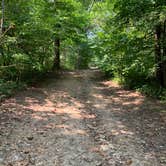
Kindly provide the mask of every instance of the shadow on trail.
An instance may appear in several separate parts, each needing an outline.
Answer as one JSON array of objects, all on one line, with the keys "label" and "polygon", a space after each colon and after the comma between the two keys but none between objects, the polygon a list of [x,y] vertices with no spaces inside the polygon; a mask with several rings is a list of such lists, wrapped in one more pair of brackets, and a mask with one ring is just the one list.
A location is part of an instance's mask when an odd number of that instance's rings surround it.
[{"label": "shadow on trail", "polygon": [[[116,121],[115,128],[112,132],[111,135],[115,136],[124,135],[131,137],[134,141],[134,139],[139,141],[134,146],[139,146],[143,148],[143,152],[148,155],[154,155],[158,160],[157,164],[153,163],[157,165],[159,164],[162,165],[166,164],[165,155],[166,157],[166,148],[165,144],[166,138],[166,106],[158,101],[156,100],[144,97],[138,93],[131,91],[124,90],[124,89],[113,84],[113,83],[109,81],[107,82],[97,84],[99,85],[95,88],[99,89],[100,93],[102,94],[103,98],[108,99],[106,102],[106,112],[111,112],[111,116],[115,117]],[[103,100],[101,97],[101,102]]]},{"label": "shadow on trail", "polygon": [[[36,162],[33,156],[41,154],[41,158],[37,159],[42,161],[45,158],[47,165],[49,160],[56,161],[55,156],[60,157],[62,152],[64,156],[69,156],[66,160],[78,160],[77,163],[90,165],[90,157],[91,153],[95,153],[99,154],[100,158],[95,156],[101,163],[103,165],[112,165],[118,163],[122,165],[128,164],[132,165],[132,158],[137,158],[138,162],[142,159],[148,160],[151,159],[154,164],[165,165],[166,148],[165,144],[166,138],[166,120],[165,105],[161,105],[159,102],[142,96],[138,93],[131,91],[127,91],[110,81],[101,80],[101,74],[94,71],[80,71],[76,72],[67,72],[59,79],[49,79],[38,88],[31,88],[27,91],[19,92],[14,98],[7,100],[1,105],[0,118],[0,141],[3,145],[0,150],[3,154],[0,153],[0,158],[4,163],[27,162],[33,164]],[[11,157],[11,151],[18,151],[23,157]],[[77,149],[80,143],[84,145],[85,149],[80,149],[79,153],[71,148]],[[87,139],[90,139],[93,143],[88,147]],[[70,156],[64,153],[70,150],[73,155]],[[83,152],[86,160],[82,162]],[[51,157],[46,152],[52,151]],[[58,143],[59,139],[64,141]],[[25,144],[29,144],[28,148]],[[62,148],[66,149],[63,152]],[[56,145],[57,149],[53,146]]]}]

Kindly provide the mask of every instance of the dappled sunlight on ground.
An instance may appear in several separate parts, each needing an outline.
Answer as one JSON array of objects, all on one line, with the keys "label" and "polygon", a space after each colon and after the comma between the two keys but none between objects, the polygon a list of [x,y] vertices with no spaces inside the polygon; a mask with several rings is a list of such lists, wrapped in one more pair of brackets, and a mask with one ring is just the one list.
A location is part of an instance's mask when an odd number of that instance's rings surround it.
[{"label": "dappled sunlight on ground", "polygon": [[67,166],[71,165],[88,166],[114,166],[118,165],[125,166],[129,165],[134,166],[158,166],[156,165],[164,166],[166,163],[166,148],[165,144],[166,132],[166,118],[165,105],[151,99],[146,98],[137,92],[125,90],[114,82],[101,80],[99,72],[95,71],[84,70],[75,72],[63,72],[62,76],[58,79],[47,80],[46,84],[43,83],[40,88],[30,88],[26,91],[19,93],[14,97],[5,101],[0,107],[0,163],[7,165],[18,166],[18,164],[27,165]]},{"label": "dappled sunlight on ground", "polygon": [[134,133],[126,130],[118,130],[120,129],[116,130],[112,129],[114,130],[111,130],[111,134],[114,135],[119,135],[123,134],[128,135],[134,135]]},{"label": "dappled sunlight on ground", "polygon": [[76,129],[74,130],[67,130],[63,133],[66,135],[88,135],[86,131],[82,130]]},{"label": "dappled sunlight on ground", "polygon": [[36,99],[28,98],[26,98],[25,101],[26,102],[28,106],[24,106],[23,108],[28,109],[30,109],[34,111],[52,111],[56,108],[55,107],[54,103],[47,99],[45,100],[45,104],[44,105],[39,103],[38,103]]},{"label": "dappled sunlight on ground", "polygon": [[105,81],[103,82],[102,83],[102,84],[108,87],[115,88],[119,88],[120,86],[115,82],[109,81]]}]

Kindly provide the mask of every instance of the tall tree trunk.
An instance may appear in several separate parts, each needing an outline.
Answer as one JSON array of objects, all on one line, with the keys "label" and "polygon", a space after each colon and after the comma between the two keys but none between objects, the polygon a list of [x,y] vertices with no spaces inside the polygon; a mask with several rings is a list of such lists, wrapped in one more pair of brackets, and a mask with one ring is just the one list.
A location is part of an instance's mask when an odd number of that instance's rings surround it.
[{"label": "tall tree trunk", "polygon": [[[1,38],[3,35],[3,31],[4,17],[4,8],[5,10],[4,4],[4,0],[2,0],[1,4],[1,8],[2,14],[0,22],[0,34]],[[1,53],[3,61],[3,65],[5,66],[6,65],[5,62],[6,64],[5,59],[3,48],[3,47],[4,46],[0,45]]]},{"label": "tall tree trunk", "polygon": [[56,38],[54,42],[54,55],[55,53],[54,57],[55,55],[54,59],[53,70],[59,70],[60,68],[60,39],[58,38]]},{"label": "tall tree trunk", "polygon": [[163,76],[162,58],[161,45],[162,30],[162,26],[163,25],[159,24],[156,26],[155,33],[155,57],[157,66],[156,71],[156,76],[157,80],[161,86],[165,85],[162,83],[164,83]]},{"label": "tall tree trunk", "polygon": [[3,30],[4,18],[4,7],[5,9],[4,4],[4,0],[2,0],[1,5],[2,14],[0,28],[0,34],[2,35],[3,34]]},{"label": "tall tree trunk", "polygon": [[162,64],[163,74],[163,86],[166,87],[166,21],[165,19],[163,26],[163,33],[162,38],[163,38],[162,42],[163,48],[163,60]]}]

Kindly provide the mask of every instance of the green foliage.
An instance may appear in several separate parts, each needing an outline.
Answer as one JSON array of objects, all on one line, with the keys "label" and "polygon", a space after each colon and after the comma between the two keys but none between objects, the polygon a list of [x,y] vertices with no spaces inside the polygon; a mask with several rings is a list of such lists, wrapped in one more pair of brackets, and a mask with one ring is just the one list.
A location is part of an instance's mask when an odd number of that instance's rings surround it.
[{"label": "green foliage", "polygon": [[0,101],[1,101],[7,97],[10,97],[15,91],[19,89],[20,90],[25,88],[25,84],[21,83],[17,83],[12,81],[6,81],[2,79],[0,79]]},{"label": "green foliage", "polygon": [[[154,32],[156,25],[165,21],[166,19],[165,15],[166,9],[166,5],[164,1],[155,1],[145,0],[141,1],[133,0],[115,0],[113,1],[97,2],[93,10],[92,17],[93,17],[92,24],[98,24],[93,28],[91,40],[94,55],[93,58],[95,64],[97,65],[109,76],[119,77],[122,83],[126,86],[133,89],[139,89],[147,94],[150,94],[158,96],[162,93],[163,89],[157,87],[161,87],[155,81],[157,67],[155,53],[155,42]],[[161,89],[160,92],[156,89]],[[153,82],[153,86],[151,85]]]},{"label": "green foliage", "polygon": [[[40,0],[36,1],[32,0],[26,1],[27,0],[5,1],[5,7],[3,32],[0,36],[0,77],[7,81],[19,81],[25,80],[28,82],[36,76],[52,70],[54,64],[57,49],[60,53],[61,66],[68,69],[83,69],[92,66],[97,66],[106,73],[107,76],[117,77],[126,85],[131,88],[140,89],[148,93],[152,92],[153,87],[158,87],[155,79],[157,71],[161,63],[165,62],[165,46],[166,40],[164,34],[164,26],[166,22],[166,5],[164,0],[144,0],[140,1],[134,0],[111,0],[99,1],[81,0],[77,1],[73,0]],[[155,53],[156,40],[154,36],[156,26],[162,25],[162,36],[158,43],[161,48],[162,58],[156,62],[156,51]],[[59,48],[54,46],[57,38],[60,42]],[[151,83],[156,83],[152,87]]]},{"label": "green foliage", "polygon": [[144,94],[152,97],[156,97],[161,98],[162,93],[163,89],[160,87],[156,85],[144,84],[146,85],[143,85],[139,88],[136,90]]},{"label": "green foliage", "polygon": [[[86,32],[85,28],[88,23],[88,16],[86,12],[81,3],[73,0],[45,1],[46,0],[32,1],[33,0],[27,1],[14,1],[6,2],[5,7],[5,18],[4,25],[7,29],[11,23],[14,27],[7,32],[1,41],[0,46],[1,55],[0,60],[0,64],[5,66],[12,65],[18,62],[24,66],[26,65],[29,71],[35,70],[39,71],[46,70],[51,70],[51,65],[53,64],[54,50],[53,42],[56,37],[60,37],[62,43],[69,39],[74,43],[82,40],[86,38]],[[76,43],[72,45],[75,47]],[[20,56],[18,60],[18,55]]]},{"label": "green foliage", "polygon": [[[11,1],[5,1],[5,8],[4,17],[3,32],[0,36],[0,77],[6,82],[18,82],[22,81],[31,82],[45,73],[51,71],[53,66],[55,53],[54,40],[59,37],[61,44],[60,45],[61,65],[68,68],[73,68],[77,67],[77,60],[81,58],[81,67],[87,67],[88,62],[89,58],[88,55],[87,32],[86,28],[88,27],[89,23],[89,14],[87,11],[87,7],[83,6],[83,1],[67,0],[57,0],[59,1],[51,0],[48,1],[42,0],[35,1],[33,0],[26,1],[28,0],[13,0]],[[5,92],[7,88],[4,83],[0,88],[5,94],[9,92]],[[12,88],[13,84],[8,86]],[[1,11],[0,15],[2,15]]]}]

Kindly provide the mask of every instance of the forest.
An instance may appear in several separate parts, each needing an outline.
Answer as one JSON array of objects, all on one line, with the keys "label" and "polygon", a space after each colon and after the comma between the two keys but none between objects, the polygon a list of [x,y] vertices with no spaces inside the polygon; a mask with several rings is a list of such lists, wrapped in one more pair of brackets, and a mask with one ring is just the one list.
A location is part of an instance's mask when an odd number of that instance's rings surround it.
[{"label": "forest", "polygon": [[162,99],[166,99],[166,8],[166,4],[165,0],[144,0],[140,1],[134,0],[54,0],[1,0],[0,48],[0,94],[1,98],[12,93],[13,89],[23,87],[39,77],[44,77],[44,74],[50,72],[61,69],[69,70],[80,69],[84,69],[93,67],[101,69],[105,73],[107,77],[112,78],[128,88],[137,90],[147,95],[156,97]]},{"label": "forest", "polygon": [[0,126],[0,166],[166,166],[166,40],[166,0],[0,0]]}]

